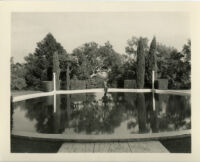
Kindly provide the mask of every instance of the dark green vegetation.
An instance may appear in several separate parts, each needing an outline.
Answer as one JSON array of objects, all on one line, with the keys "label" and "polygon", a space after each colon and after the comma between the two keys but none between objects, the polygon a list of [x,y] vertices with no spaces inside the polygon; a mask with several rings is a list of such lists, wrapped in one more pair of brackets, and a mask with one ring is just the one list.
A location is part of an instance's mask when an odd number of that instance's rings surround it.
[{"label": "dark green vegetation", "polygon": [[190,61],[191,57],[191,43],[190,39],[183,47],[183,51],[179,51],[174,48],[156,42],[156,38],[154,37],[149,47],[147,38],[140,38],[132,37],[127,43],[126,54],[120,54],[116,52],[111,44],[107,42],[103,45],[99,45],[94,42],[90,42],[86,43],[81,46],[74,49],[72,53],[68,53],[61,44],[57,42],[53,35],[49,33],[42,41],[38,42],[34,53],[31,53],[25,57],[25,63],[14,63],[13,58],[11,58],[11,90],[41,90],[42,81],[51,81],[54,67],[53,59],[58,69],[59,66],[60,80],[69,80],[69,78],[75,78],[79,80],[86,80],[92,78],[90,77],[101,72],[108,72],[108,82],[110,87],[123,87],[124,80],[128,79],[129,80],[133,79],[137,80],[140,88],[146,87],[151,88],[151,72],[153,68],[156,72],[158,78],[164,78],[169,80],[169,89],[191,89],[191,83],[190,79],[191,69],[191,65]]},{"label": "dark green vegetation", "polygon": [[20,90],[26,88],[27,86],[25,78],[26,72],[24,67],[25,66],[19,63],[15,63],[14,65],[14,61],[12,56],[11,61],[11,89],[14,90]]},{"label": "dark green vegetation", "polygon": [[53,72],[55,73],[56,77],[56,90],[59,90],[60,88],[59,84],[60,86],[59,81],[60,71],[59,60],[57,50],[53,55]]},{"label": "dark green vegetation", "polygon": [[[146,64],[146,67],[148,67],[147,70],[145,78],[145,80],[147,83],[151,83],[152,81],[152,71],[156,72],[154,73],[157,74],[157,65],[156,50],[156,38],[154,37],[150,45],[150,47],[148,57]],[[156,74],[155,77],[154,79],[156,79]]]},{"label": "dark green vegetation", "polygon": [[[13,137],[11,139],[11,152],[14,153],[51,153],[55,153],[58,151],[62,144],[62,142],[57,142],[59,141],[54,142],[44,141],[40,141],[24,139]],[[187,138],[174,139],[160,140],[160,142],[166,147],[169,152],[174,153],[191,153],[191,137],[185,137]]]},{"label": "dark green vegetation", "polygon": [[163,140],[159,141],[172,153],[191,153],[191,137],[187,137],[185,138],[173,139]]},{"label": "dark green vegetation", "polygon": [[25,139],[21,138],[11,137],[11,153],[57,153],[57,152],[60,147],[62,143],[63,142],[58,142],[40,141],[35,140],[31,139]]},{"label": "dark green vegetation", "polygon": [[137,53],[137,65],[136,72],[137,70],[136,75],[137,73],[136,78],[137,88],[144,88],[144,84],[145,70],[145,60],[144,45],[144,39],[142,38],[140,38],[138,42]]}]

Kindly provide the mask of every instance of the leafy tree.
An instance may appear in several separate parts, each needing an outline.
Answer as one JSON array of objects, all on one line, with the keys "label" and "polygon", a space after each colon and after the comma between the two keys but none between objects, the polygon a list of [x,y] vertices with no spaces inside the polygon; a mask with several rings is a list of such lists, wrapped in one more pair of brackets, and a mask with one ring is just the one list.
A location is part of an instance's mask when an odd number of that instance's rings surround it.
[{"label": "leafy tree", "polygon": [[183,65],[184,63],[183,69],[182,67],[183,73],[182,73],[183,75],[183,79],[182,77],[183,84],[183,88],[191,88],[191,40],[189,39],[187,43],[187,44],[184,45],[183,48],[182,52],[184,56]]},{"label": "leafy tree", "polygon": [[[136,62],[137,58],[137,50],[139,41],[141,38],[141,37],[139,38],[133,36],[132,38],[127,41],[128,46],[125,47],[125,50],[128,55],[133,56],[128,58],[130,59],[131,58],[135,60]],[[143,39],[142,37],[144,49],[145,53],[145,56],[147,56],[149,47],[148,46],[148,38],[144,37]]]},{"label": "leafy tree", "polygon": [[21,90],[25,88],[26,88],[27,85],[25,80],[24,78],[25,74],[25,70],[23,65],[19,63],[14,64],[16,63],[14,63],[14,59],[15,58],[11,57],[11,89],[14,90]]},{"label": "leafy tree", "polygon": [[144,86],[145,69],[145,58],[144,47],[144,43],[143,38],[140,38],[138,42],[137,53],[137,77],[136,81],[137,85],[137,88],[143,88]]},{"label": "leafy tree", "polygon": [[[99,56],[102,61],[102,63],[101,70],[99,71],[104,71],[108,73],[108,80],[109,84],[111,84],[115,83],[120,84],[120,82],[123,82],[123,78],[122,59],[123,59],[122,55],[121,55],[114,50],[112,45],[108,42],[106,42],[104,46],[100,46],[99,51]],[[121,83],[121,85],[120,88],[122,85]]]},{"label": "leafy tree", "polygon": [[94,42],[89,42],[91,43],[85,43],[84,45],[73,50],[72,55],[73,56],[77,58],[78,62],[76,69],[74,69],[75,75],[79,78],[77,79],[85,80],[83,79],[88,79],[90,76],[91,75],[97,71],[98,67],[98,57],[97,59],[98,44]]},{"label": "leafy tree", "polygon": [[184,60],[184,55],[182,53],[175,50],[175,51],[172,52],[169,60],[168,61],[168,74],[167,76],[169,80],[169,88],[176,89],[190,88],[190,72],[191,70],[190,63],[186,61],[187,62],[182,61]]},{"label": "leafy tree", "polygon": [[184,55],[184,61],[186,62],[190,62],[191,60],[191,40],[190,39],[186,42],[188,43],[184,45],[183,48],[182,52]]},{"label": "leafy tree", "polygon": [[157,43],[157,49],[156,47],[157,51],[156,49],[157,53],[157,78],[169,78],[167,77],[168,75],[168,70],[169,66],[168,63],[170,59],[171,55],[172,52],[177,50],[173,47],[169,47],[160,43]]},{"label": "leafy tree", "polygon": [[[137,65],[136,67],[137,55],[137,50],[140,38],[141,39],[142,39],[143,43],[144,52],[145,58],[145,82],[147,82],[143,85],[146,86],[146,84],[149,80],[149,76],[148,72],[149,67],[148,65],[149,55],[148,38],[144,37],[144,38],[141,38],[133,37],[127,41],[128,46],[126,47],[125,48],[126,52],[129,56],[129,61],[125,62],[130,65],[130,63],[132,63],[131,67],[132,67],[134,68],[129,70],[127,69],[128,71],[132,71],[132,74],[134,74],[136,73],[136,69]],[[134,75],[134,77],[135,78],[131,77],[128,79],[135,79],[136,77],[136,75]]]},{"label": "leafy tree", "polygon": [[59,59],[61,63],[61,65],[63,65],[62,63],[63,59],[62,58],[67,54],[65,50],[60,43],[58,43],[51,33],[48,33],[44,39],[40,42],[37,43],[37,46],[34,53],[32,54],[30,54],[26,57],[25,58],[26,63],[25,66],[27,70],[26,76],[25,78],[28,86],[30,87],[34,87],[34,89],[38,89],[40,87],[41,81],[48,80],[52,80],[53,66],[53,56],[54,52],[58,52]]},{"label": "leafy tree", "polygon": [[111,46],[110,42],[106,42],[104,46],[100,46],[99,50],[98,55],[99,56],[103,63],[100,67],[99,71],[110,71],[113,67],[118,66],[122,65],[121,64],[121,58],[120,54],[119,54],[114,50],[112,44]]},{"label": "leafy tree", "polygon": [[[135,79],[136,77],[136,61],[132,59],[130,60],[125,61],[127,62],[122,62],[121,66],[120,64],[116,66],[115,65],[109,73],[109,84],[115,83],[114,82],[114,81],[116,82],[116,86],[122,88],[124,87],[124,80]],[[122,58],[120,59],[123,59],[123,55]]]},{"label": "leafy tree", "polygon": [[116,68],[121,65],[121,56],[116,52],[114,50],[112,46],[109,42],[106,42],[105,45],[101,46],[94,42],[89,42],[91,43],[86,43],[82,46],[73,50],[72,56],[77,57],[78,62],[78,66],[77,66],[75,71],[75,75],[77,75],[78,79],[86,79],[90,78],[93,74],[96,74],[100,72],[107,72],[112,71],[112,69]]}]

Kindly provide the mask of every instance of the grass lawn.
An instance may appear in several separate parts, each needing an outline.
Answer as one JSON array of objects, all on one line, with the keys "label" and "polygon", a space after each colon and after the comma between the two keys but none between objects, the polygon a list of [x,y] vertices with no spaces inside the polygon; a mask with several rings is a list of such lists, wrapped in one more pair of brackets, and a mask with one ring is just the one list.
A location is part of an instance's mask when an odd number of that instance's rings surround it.
[{"label": "grass lawn", "polygon": [[41,141],[33,140],[23,139],[19,138],[11,137],[11,153],[56,153],[60,147],[62,143],[63,142],[54,141],[56,142]]},{"label": "grass lawn", "polygon": [[23,90],[17,91],[18,90],[14,91],[11,91],[11,95],[14,97],[23,95],[30,94],[39,93],[43,91],[41,91],[27,90]]},{"label": "grass lawn", "polygon": [[183,138],[177,139],[172,139],[160,140],[161,143],[172,153],[191,153],[191,137],[187,137]]}]

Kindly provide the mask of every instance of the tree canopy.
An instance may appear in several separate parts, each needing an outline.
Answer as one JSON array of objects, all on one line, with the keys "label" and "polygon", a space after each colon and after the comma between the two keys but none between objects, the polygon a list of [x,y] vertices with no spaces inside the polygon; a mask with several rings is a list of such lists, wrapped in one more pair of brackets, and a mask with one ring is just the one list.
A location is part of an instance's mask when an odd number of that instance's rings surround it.
[{"label": "tree canopy", "polygon": [[37,43],[37,46],[34,53],[27,56],[25,58],[26,64],[25,62],[25,67],[27,71],[25,78],[27,83],[29,87],[33,87],[36,89],[40,87],[41,81],[45,81],[52,80],[53,66],[53,56],[56,51],[58,54],[59,60],[62,66],[63,59],[64,55],[66,58],[67,53],[60,43],[58,43],[51,33],[48,33],[43,40]]},{"label": "tree canopy", "polygon": [[[66,72],[69,67],[70,71],[70,78],[76,78],[80,80],[86,80],[99,73],[106,72],[108,75],[108,82],[111,86],[117,83],[117,87],[123,87],[124,81],[126,79],[135,79],[138,83],[138,87],[143,88],[143,87],[150,88],[152,79],[152,70],[155,70],[157,74],[157,78],[166,78],[169,82],[169,88],[177,89],[180,88],[191,88],[191,81],[190,77],[191,73],[191,40],[188,40],[186,44],[183,47],[182,51],[179,51],[173,47],[167,46],[156,41],[155,36],[148,46],[148,38],[144,37],[132,37],[127,41],[127,45],[125,48],[126,54],[121,54],[115,51],[111,43],[108,41],[101,45],[95,42],[88,42],[74,49],[71,53],[67,53],[63,46],[58,42],[50,32],[41,41],[36,44],[36,48],[34,52],[25,57],[25,63],[22,64],[18,63],[14,63],[13,58],[11,64],[11,89],[40,89],[41,83],[43,81],[51,81],[54,67],[57,66],[56,69],[60,69],[60,79],[67,78],[62,76]],[[53,60],[58,63],[54,64],[53,65]],[[144,82],[143,79],[143,74],[144,76]]]}]

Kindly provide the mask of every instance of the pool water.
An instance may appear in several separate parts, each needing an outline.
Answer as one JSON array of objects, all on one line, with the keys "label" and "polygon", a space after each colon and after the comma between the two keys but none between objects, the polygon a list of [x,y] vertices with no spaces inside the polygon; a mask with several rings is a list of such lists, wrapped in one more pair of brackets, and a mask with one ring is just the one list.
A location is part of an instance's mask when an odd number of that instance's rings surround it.
[{"label": "pool water", "polygon": [[17,131],[34,132],[52,134],[63,134],[76,135],[83,134],[92,135],[90,134],[101,135],[109,134],[116,135],[127,135],[139,133],[151,133],[175,131],[191,129],[191,112],[190,95],[185,95],[183,96],[167,94],[155,94],[155,108],[153,108],[153,100],[152,93],[118,93],[113,93],[91,93],[69,94],[56,95],[56,102],[54,106],[54,96],[42,97],[23,101],[15,102],[11,111],[11,129]]}]

